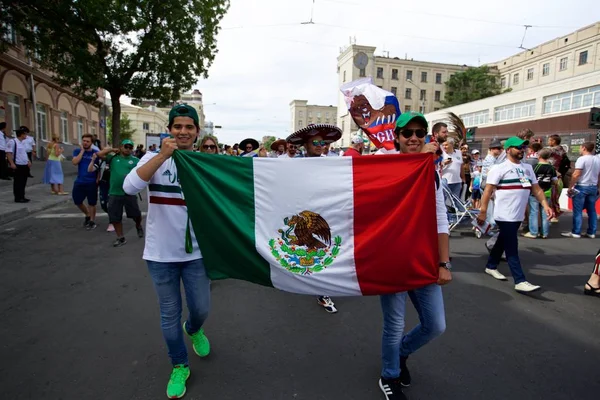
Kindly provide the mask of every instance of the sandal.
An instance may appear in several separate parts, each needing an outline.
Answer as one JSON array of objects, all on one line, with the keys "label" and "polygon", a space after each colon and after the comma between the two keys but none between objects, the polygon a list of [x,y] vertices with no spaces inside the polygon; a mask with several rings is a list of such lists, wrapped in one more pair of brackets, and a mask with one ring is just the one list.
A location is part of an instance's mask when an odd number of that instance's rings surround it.
[{"label": "sandal", "polygon": [[[599,288],[595,288],[587,282],[585,285],[584,288],[584,294],[587,295],[596,297],[600,297],[600,286]],[[587,286],[591,289],[587,289],[585,286]]]}]

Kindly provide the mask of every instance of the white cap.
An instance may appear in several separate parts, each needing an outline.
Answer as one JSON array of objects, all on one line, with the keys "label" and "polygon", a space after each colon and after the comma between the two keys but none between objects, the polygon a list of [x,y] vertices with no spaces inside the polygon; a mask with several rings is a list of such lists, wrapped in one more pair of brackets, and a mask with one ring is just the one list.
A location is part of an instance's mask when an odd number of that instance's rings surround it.
[{"label": "white cap", "polygon": [[364,140],[362,136],[358,135],[354,135],[351,140],[352,145],[353,144],[357,144],[364,143]]},{"label": "white cap", "polygon": [[475,149],[473,150],[472,150],[471,154],[479,154],[480,153],[479,150]]}]

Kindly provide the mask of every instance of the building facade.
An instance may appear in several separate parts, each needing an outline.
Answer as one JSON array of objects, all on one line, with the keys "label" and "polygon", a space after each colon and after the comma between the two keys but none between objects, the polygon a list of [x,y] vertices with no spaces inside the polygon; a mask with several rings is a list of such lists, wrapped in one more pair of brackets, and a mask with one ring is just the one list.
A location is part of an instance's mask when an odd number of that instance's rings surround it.
[{"label": "building facade", "polygon": [[[28,51],[20,44],[19,36],[9,27],[8,31],[2,40],[8,44],[8,48],[0,58],[0,122],[7,122],[7,132],[11,132],[23,125],[29,127],[37,142],[38,154],[42,155],[41,149],[51,138],[53,134],[58,134],[67,152],[80,143],[81,136],[86,133],[96,134],[102,142],[106,143],[104,111],[99,106],[87,103],[76,96],[70,88],[62,87],[53,81],[51,73],[40,69],[36,63],[31,61]],[[99,103],[103,103],[104,94],[102,90],[98,90],[98,97]]]},{"label": "building facade", "polygon": [[311,124],[328,124],[337,125],[337,107],[331,105],[327,106],[315,105],[309,105],[307,100],[293,100],[290,102],[291,124],[291,128],[290,132],[294,132]]},{"label": "building facade", "polygon": [[[430,124],[447,120],[447,113],[452,112],[460,116],[467,128],[476,128],[474,142],[484,148],[493,137],[505,138],[513,135],[523,129],[532,129],[537,137],[544,138],[554,134],[561,136],[570,156],[577,158],[580,143],[594,139],[596,132],[588,128],[590,108],[600,106],[600,23],[580,29],[576,32],[541,45],[532,50],[520,53],[496,64],[504,81],[514,83],[517,75],[517,82],[511,92],[425,114]],[[561,71],[561,66],[566,56],[566,70]],[[525,72],[525,82],[520,80]],[[528,79],[531,74],[533,68],[533,79]],[[520,58],[525,59],[521,62],[517,62]],[[544,76],[546,69],[549,73]]]},{"label": "building facade", "polygon": [[[394,94],[399,100],[401,112],[413,110],[425,113],[443,108],[441,102],[444,98],[446,89],[445,83],[453,73],[462,71],[468,66],[418,61],[406,58],[375,56],[376,47],[357,45],[353,44],[343,50],[338,57],[337,63],[338,77],[338,87],[359,78],[366,77],[372,77],[374,84]],[[341,147],[347,147],[350,141],[351,134],[357,131],[358,127],[353,121],[349,114],[342,94],[338,91],[338,110],[337,123],[343,132]]]},{"label": "building facade", "polygon": [[130,121],[130,126],[134,131],[132,138],[136,146],[142,143],[146,149],[148,145],[147,135],[154,136],[167,132],[168,118],[168,114],[154,106],[151,106],[146,108],[128,104],[121,103],[121,116],[126,115]]},{"label": "building facade", "polygon": [[205,123],[205,118],[203,100],[203,95],[198,89],[194,89],[191,93],[181,94],[180,99],[165,107],[160,107],[160,101],[155,99],[144,99],[135,102],[137,106],[147,107],[154,106],[157,110],[162,112],[168,115],[168,114],[172,107],[176,104],[185,103],[195,108],[198,114],[200,128],[202,133]]}]

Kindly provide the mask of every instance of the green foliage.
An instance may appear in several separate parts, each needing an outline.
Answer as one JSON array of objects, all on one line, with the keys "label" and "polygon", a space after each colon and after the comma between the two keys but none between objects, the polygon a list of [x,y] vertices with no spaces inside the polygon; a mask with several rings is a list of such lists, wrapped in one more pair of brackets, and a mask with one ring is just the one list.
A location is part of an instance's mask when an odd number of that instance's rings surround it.
[{"label": "green foliage", "polygon": [[[127,114],[123,114],[120,119],[120,141],[127,139],[132,139],[133,135],[136,131],[131,126],[131,121]],[[112,119],[107,120],[107,131],[108,133],[107,137],[107,141],[114,147],[118,147],[118,143],[112,141]]]},{"label": "green foliage", "polygon": [[274,142],[278,139],[274,136],[269,136],[268,141],[267,139],[264,143],[264,147],[268,150],[266,151],[270,151],[270,148],[273,142]]},{"label": "green foliage", "polygon": [[500,94],[511,90],[503,91],[499,83],[497,74],[490,70],[488,66],[480,66],[482,67],[469,68],[461,72],[455,73],[446,83],[446,92],[445,97],[442,103],[445,107],[453,106],[466,103]]},{"label": "green foliage", "polygon": [[133,98],[153,98],[165,102],[177,100],[181,92],[189,89],[201,77],[207,77],[208,70],[217,52],[216,41],[220,21],[229,7],[229,0],[183,0],[176,2],[157,0],[64,0],[60,1],[31,0],[3,2],[3,21],[17,28],[25,46],[38,56],[38,61],[42,67],[53,72],[58,83],[72,88],[81,97],[89,101],[97,101],[97,88],[105,88],[111,95],[113,114],[113,137],[116,143],[120,141],[120,98],[123,94]]}]

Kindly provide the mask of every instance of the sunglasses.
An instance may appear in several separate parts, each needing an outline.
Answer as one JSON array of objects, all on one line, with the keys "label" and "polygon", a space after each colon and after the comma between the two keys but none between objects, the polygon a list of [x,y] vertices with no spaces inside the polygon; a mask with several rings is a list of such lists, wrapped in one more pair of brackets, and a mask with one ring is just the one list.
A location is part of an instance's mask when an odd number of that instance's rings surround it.
[{"label": "sunglasses", "polygon": [[323,140],[319,141],[317,140],[313,140],[312,143],[313,146],[325,146],[326,144],[327,143]]},{"label": "sunglasses", "polygon": [[404,129],[400,131],[400,133],[405,139],[409,139],[414,135],[416,135],[418,139],[419,138],[424,138],[427,134],[427,130],[423,129]]},{"label": "sunglasses", "polygon": [[527,148],[527,146],[523,145],[519,145],[521,146],[512,146],[512,148],[514,148],[518,150],[523,150]]},{"label": "sunglasses", "polygon": [[253,146],[249,145],[251,146],[246,146],[245,149],[250,151],[253,150]]},{"label": "sunglasses", "polygon": [[206,150],[211,149],[209,150],[214,150],[218,147],[215,145],[205,145],[207,144],[203,145],[203,149]]},{"label": "sunglasses", "polygon": [[125,149],[129,149],[132,150],[133,148],[133,146],[129,145],[125,145],[124,147]]},{"label": "sunglasses", "polygon": [[296,150],[297,148],[297,146],[295,145],[289,145],[288,149],[289,148],[291,150]]}]

